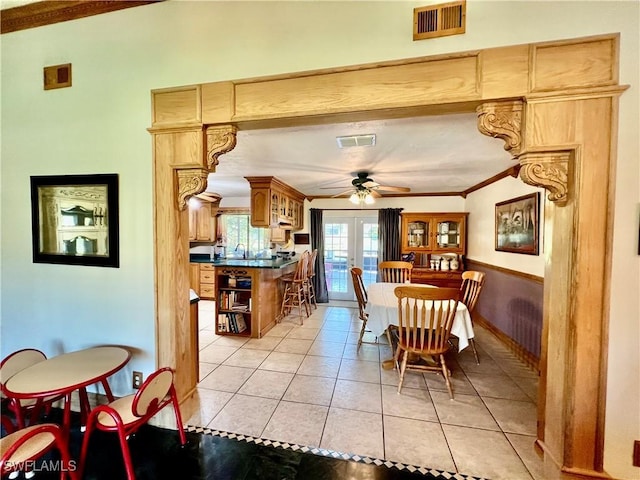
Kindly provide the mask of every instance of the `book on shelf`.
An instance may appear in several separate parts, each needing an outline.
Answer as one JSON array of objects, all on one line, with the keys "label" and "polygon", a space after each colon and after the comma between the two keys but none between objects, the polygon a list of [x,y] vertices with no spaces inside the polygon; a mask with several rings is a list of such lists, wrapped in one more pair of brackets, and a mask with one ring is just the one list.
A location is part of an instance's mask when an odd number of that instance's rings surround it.
[{"label": "book on shelf", "polygon": [[244,332],[247,328],[246,322],[243,314],[241,313],[234,313],[236,327],[237,329],[237,333],[241,333]]},{"label": "book on shelf", "polygon": [[218,317],[218,332],[229,332],[229,324],[228,320],[229,320],[226,314],[219,314]]}]

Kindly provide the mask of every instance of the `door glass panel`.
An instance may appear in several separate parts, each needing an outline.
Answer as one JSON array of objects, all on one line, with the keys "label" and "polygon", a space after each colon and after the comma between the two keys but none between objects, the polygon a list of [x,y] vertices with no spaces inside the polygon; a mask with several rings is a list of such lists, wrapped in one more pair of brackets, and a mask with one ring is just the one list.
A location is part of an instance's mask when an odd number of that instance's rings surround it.
[{"label": "door glass panel", "polygon": [[[324,238],[325,246],[324,257],[326,282],[330,298],[335,298],[337,294],[347,294],[351,289],[347,280],[351,281],[347,261],[349,253],[349,223],[329,223],[327,220],[324,227]],[[343,297],[343,295],[337,295],[337,299]]]},{"label": "door glass panel", "polygon": [[425,222],[418,221],[416,222],[412,222],[408,224],[408,237],[407,241],[409,247],[418,248],[423,248],[427,246],[427,241],[429,234],[428,230],[429,224]]},{"label": "door glass panel", "polygon": [[437,242],[439,248],[458,248],[460,245],[460,227],[458,222],[448,221],[439,222],[437,228]]},{"label": "door glass panel", "polygon": [[378,224],[371,221],[364,221],[362,225],[362,263],[361,267],[363,271],[363,281],[366,289],[371,283],[375,283],[378,269]]},{"label": "door glass panel", "polygon": [[330,300],[356,300],[349,268],[355,266],[363,269],[363,279],[365,287],[376,281],[378,258],[378,230],[377,217],[363,217],[330,217],[324,219],[325,261],[325,273]]}]

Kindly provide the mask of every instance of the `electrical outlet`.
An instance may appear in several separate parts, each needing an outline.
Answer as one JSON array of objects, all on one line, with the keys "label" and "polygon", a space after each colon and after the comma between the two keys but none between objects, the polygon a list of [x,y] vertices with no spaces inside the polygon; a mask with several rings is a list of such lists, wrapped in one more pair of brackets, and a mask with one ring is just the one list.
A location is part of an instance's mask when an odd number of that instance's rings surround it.
[{"label": "electrical outlet", "polygon": [[137,371],[133,371],[132,384],[133,388],[138,390],[141,386],[143,382],[143,376],[142,372]]}]

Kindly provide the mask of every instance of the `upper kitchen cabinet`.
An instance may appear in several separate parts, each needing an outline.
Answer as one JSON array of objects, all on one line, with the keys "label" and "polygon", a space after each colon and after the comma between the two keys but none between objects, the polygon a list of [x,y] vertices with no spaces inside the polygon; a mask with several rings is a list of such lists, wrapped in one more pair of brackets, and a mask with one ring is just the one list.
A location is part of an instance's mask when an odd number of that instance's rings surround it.
[{"label": "upper kitchen cabinet", "polygon": [[256,227],[265,227],[298,230],[304,228],[303,211],[305,195],[274,177],[268,176],[266,177],[245,177],[251,186],[251,226]]},{"label": "upper kitchen cabinet", "polygon": [[211,242],[216,240],[216,214],[218,211],[218,202],[214,203],[206,200],[199,200],[196,205],[189,205],[189,240],[192,242]]}]

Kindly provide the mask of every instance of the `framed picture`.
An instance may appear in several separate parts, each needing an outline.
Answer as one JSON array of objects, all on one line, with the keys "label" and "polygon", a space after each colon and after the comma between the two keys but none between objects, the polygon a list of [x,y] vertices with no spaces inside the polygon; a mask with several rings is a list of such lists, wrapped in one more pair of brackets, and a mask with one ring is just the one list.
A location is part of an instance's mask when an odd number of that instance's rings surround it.
[{"label": "framed picture", "polygon": [[539,245],[539,192],[537,192],[498,203],[495,207],[496,220],[495,227],[495,250],[516,253],[538,255]]},{"label": "framed picture", "polygon": [[294,234],[294,243],[297,245],[309,245],[310,241],[309,234]]},{"label": "framed picture", "polygon": [[119,268],[118,187],[118,174],[97,174],[93,175],[31,176],[32,239],[33,259],[34,263],[46,263],[110,267]]}]

